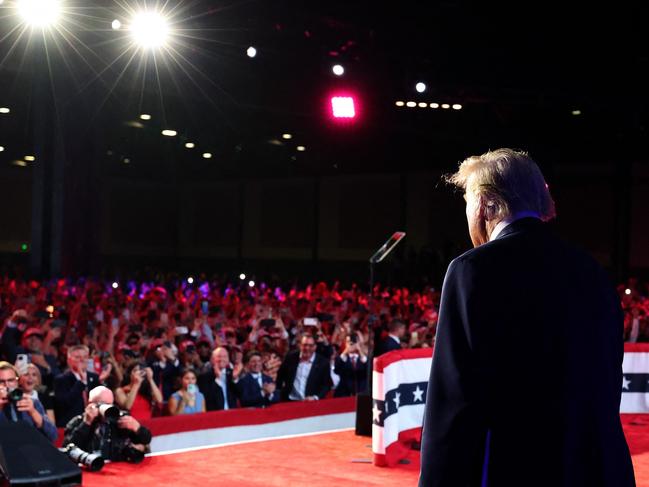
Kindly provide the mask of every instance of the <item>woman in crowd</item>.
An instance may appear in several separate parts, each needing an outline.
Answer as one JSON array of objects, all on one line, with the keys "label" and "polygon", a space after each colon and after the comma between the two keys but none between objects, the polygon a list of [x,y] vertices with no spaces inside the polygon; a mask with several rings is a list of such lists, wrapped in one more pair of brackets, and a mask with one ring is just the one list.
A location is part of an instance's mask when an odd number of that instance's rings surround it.
[{"label": "woman in crowd", "polygon": [[139,363],[134,363],[127,368],[122,386],[117,388],[115,392],[115,402],[122,409],[129,410],[131,415],[138,420],[150,419],[153,415],[154,407],[163,403],[162,393],[153,380],[153,373],[151,368]]},{"label": "woman in crowd", "polygon": [[192,369],[186,369],[181,376],[181,388],[177,391],[173,393],[169,399],[169,415],[192,414],[206,411],[204,396],[198,389],[196,384],[197,380],[196,372]]},{"label": "woman in crowd", "polygon": [[32,363],[29,363],[19,377],[19,385],[23,392],[29,395],[32,399],[39,400],[45,409],[48,416],[52,422],[54,422],[53,399],[45,393],[46,391],[42,384],[41,373],[37,366]]}]

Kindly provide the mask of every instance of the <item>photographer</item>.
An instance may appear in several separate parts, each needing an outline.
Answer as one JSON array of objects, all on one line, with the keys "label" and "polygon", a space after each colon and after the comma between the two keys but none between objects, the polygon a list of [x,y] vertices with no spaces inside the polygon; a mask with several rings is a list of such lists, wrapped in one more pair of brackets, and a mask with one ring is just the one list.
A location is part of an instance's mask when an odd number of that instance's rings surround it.
[{"label": "photographer", "polygon": [[123,411],[118,411],[113,404],[114,400],[113,393],[104,386],[97,386],[89,392],[89,402],[85,409],[84,413],[71,419],[65,429],[63,447],[72,444],[87,452],[100,452],[103,458],[112,461],[125,461],[138,464],[142,460],[151,440],[151,433],[134,418]]},{"label": "photographer", "polygon": [[340,377],[340,381],[334,392],[334,397],[341,397],[355,395],[366,390],[367,386],[368,362],[367,352],[363,342],[362,336],[358,332],[348,334],[345,343],[345,348],[341,354],[336,358],[335,363],[334,372]]},{"label": "photographer", "polygon": [[0,361],[0,422],[15,422],[22,421],[32,425],[54,443],[58,435],[56,428],[47,416],[41,403],[36,399],[32,399],[29,394],[24,393],[18,386],[19,377],[17,369],[9,363],[4,361]]}]

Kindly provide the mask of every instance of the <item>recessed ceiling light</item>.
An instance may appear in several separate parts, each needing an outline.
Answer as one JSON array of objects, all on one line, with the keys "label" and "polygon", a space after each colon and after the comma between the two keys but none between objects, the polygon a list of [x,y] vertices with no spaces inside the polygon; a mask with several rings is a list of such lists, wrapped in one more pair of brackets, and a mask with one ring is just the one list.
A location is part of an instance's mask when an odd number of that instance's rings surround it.
[{"label": "recessed ceiling light", "polygon": [[418,106],[422,108],[425,108],[429,105],[425,102],[421,102],[417,104],[419,105]]},{"label": "recessed ceiling light", "polygon": [[407,107],[416,107],[416,102],[412,101],[408,101],[406,104]]},{"label": "recessed ceiling light", "polygon": [[0,152],[3,152],[5,150],[4,146],[0,146]]},{"label": "recessed ceiling light", "polygon": [[441,108],[444,109],[449,109],[450,107],[450,105],[445,103],[441,105]]},{"label": "recessed ceiling light", "polygon": [[452,109],[456,110],[460,110],[462,109],[462,105],[457,103],[452,105]]},{"label": "recessed ceiling light", "polygon": [[23,160],[16,160],[12,162],[14,165],[22,167],[26,167],[27,165],[27,163]]},{"label": "recessed ceiling light", "polygon": [[151,115],[149,114],[141,114],[140,117],[140,119],[145,120],[149,120],[151,119]]},{"label": "recessed ceiling light", "polygon": [[333,73],[337,76],[341,76],[343,75],[345,71],[343,66],[339,64],[337,64],[332,67],[332,69]]},{"label": "recessed ceiling light", "polygon": [[35,156],[31,155],[26,155],[24,158],[25,161],[29,161],[31,162],[35,161]]},{"label": "recessed ceiling light", "polygon": [[434,102],[429,104],[430,108],[434,108],[435,109],[439,108],[439,103],[436,103]]},{"label": "recessed ceiling light", "polygon": [[10,109],[6,107],[0,107],[0,113],[5,114],[6,114],[10,113]]},{"label": "recessed ceiling light", "polygon": [[405,104],[405,102],[403,101],[396,101],[395,104],[397,107],[403,107]]},{"label": "recessed ceiling light", "polygon": [[118,19],[116,19],[112,21],[111,26],[113,30],[118,30],[120,29],[122,24],[121,23]]},{"label": "recessed ceiling light", "polygon": [[292,138],[292,134],[288,133],[284,133],[283,135],[282,133],[282,138],[288,140]]},{"label": "recessed ceiling light", "polygon": [[301,145],[300,145],[296,147],[296,150],[300,152],[304,152],[306,149],[306,147]]},{"label": "recessed ceiling light", "polygon": [[170,137],[173,137],[177,135],[177,131],[169,129],[162,130],[162,135]]},{"label": "recessed ceiling light", "polygon": [[252,46],[251,46],[247,48],[246,55],[247,53],[248,57],[253,58],[256,56],[257,52],[256,48]]},{"label": "recessed ceiling light", "polygon": [[208,152],[206,152],[202,154],[202,157],[206,159],[208,159],[212,158],[212,154]]},{"label": "recessed ceiling light", "polygon": [[195,144],[192,142],[188,142],[184,144],[185,148],[191,149],[195,147]]},{"label": "recessed ceiling light", "polygon": [[423,93],[426,89],[426,84],[422,82],[418,82],[417,84],[416,82],[415,88],[418,93]]},{"label": "recessed ceiling light", "polygon": [[573,110],[572,110],[571,114],[574,116],[578,116],[582,114],[581,110],[577,109]]}]

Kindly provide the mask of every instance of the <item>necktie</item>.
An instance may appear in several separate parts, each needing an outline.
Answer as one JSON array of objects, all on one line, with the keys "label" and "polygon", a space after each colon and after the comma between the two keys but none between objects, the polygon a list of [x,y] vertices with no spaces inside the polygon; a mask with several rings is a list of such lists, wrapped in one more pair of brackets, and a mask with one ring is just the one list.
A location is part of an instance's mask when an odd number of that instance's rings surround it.
[{"label": "necktie", "polygon": [[357,357],[355,356],[353,356],[351,357],[352,361],[352,366],[355,370],[357,362]]}]

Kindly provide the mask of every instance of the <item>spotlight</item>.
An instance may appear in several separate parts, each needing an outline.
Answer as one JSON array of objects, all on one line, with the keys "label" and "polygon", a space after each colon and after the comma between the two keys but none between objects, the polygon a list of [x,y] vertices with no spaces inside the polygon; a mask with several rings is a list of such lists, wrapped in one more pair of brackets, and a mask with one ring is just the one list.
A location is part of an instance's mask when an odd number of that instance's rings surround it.
[{"label": "spotlight", "polygon": [[113,282],[112,284],[112,288],[115,289],[117,289],[119,286],[118,282]]},{"label": "spotlight", "polygon": [[302,152],[306,151],[306,147],[301,145],[298,145],[296,148],[297,151]]},{"label": "spotlight", "polygon": [[462,105],[460,104],[453,104],[452,107],[452,109],[456,110],[460,110],[462,109]]},{"label": "spotlight", "polygon": [[343,66],[339,64],[337,64],[332,67],[332,69],[333,73],[337,76],[341,76],[343,75],[345,71]]},{"label": "spotlight", "polygon": [[581,110],[577,109],[573,110],[572,109],[571,114],[574,116],[578,116],[582,114]]},{"label": "spotlight", "polygon": [[626,295],[630,295],[631,293],[631,289],[627,288],[626,290],[625,288],[625,293]]},{"label": "spotlight", "polygon": [[3,152],[5,150],[4,146],[0,146],[0,152]]},{"label": "spotlight", "polygon": [[196,145],[192,142],[188,142],[184,144],[185,148],[190,149],[194,148],[195,146]]},{"label": "spotlight", "polygon": [[25,162],[26,161],[32,162],[35,161],[35,156],[31,155],[26,155],[24,158]]},{"label": "spotlight", "polygon": [[168,129],[162,130],[162,135],[170,137],[173,137],[177,135],[177,131]]},{"label": "spotlight", "polygon": [[331,98],[331,102],[332,114],[334,118],[342,118],[351,119],[355,118],[356,114],[356,110],[354,98],[350,96],[335,96]]},{"label": "spotlight", "polygon": [[192,278],[191,276],[187,278],[187,283],[189,284],[193,284],[194,281],[193,276]]},{"label": "spotlight", "polygon": [[19,0],[17,4],[18,13],[22,18],[25,23],[33,27],[45,28],[54,25],[59,19],[61,15],[61,5],[59,0]]},{"label": "spotlight", "polygon": [[441,108],[444,109],[449,109],[450,107],[450,105],[445,103],[441,105]]},{"label": "spotlight", "polygon": [[244,280],[246,279],[246,275],[245,273],[241,273],[239,276],[240,280]]},{"label": "spotlight", "polygon": [[247,49],[246,53],[248,57],[253,58],[256,56],[257,52],[256,48],[252,46],[251,46]]},{"label": "spotlight", "polygon": [[111,26],[113,30],[118,30],[120,29],[122,25],[120,21],[116,19],[112,21]]},{"label": "spotlight", "polygon": [[426,91],[426,84],[422,82],[418,82],[417,84],[416,82],[415,88],[418,93],[422,93]]},{"label": "spotlight", "polygon": [[292,139],[292,134],[288,133],[284,133],[283,135],[282,133],[282,138],[286,140],[288,140]]},{"label": "spotlight", "polygon": [[10,113],[10,109],[6,107],[0,107],[0,113],[2,114],[6,114]]},{"label": "spotlight", "polygon": [[133,18],[130,25],[130,31],[135,43],[139,46],[145,49],[152,49],[164,46],[168,39],[169,35],[169,29],[167,21],[160,13],[153,11],[143,11],[136,14]]},{"label": "spotlight", "polygon": [[425,108],[429,105],[425,102],[420,102],[419,101],[418,106],[422,108]]},{"label": "spotlight", "polygon": [[206,159],[211,159],[212,157],[212,153],[206,152],[202,154],[202,157]]},{"label": "spotlight", "polygon": [[255,285],[255,284],[254,280],[250,280],[248,283],[249,288],[250,287],[254,287]]},{"label": "spotlight", "polygon": [[412,101],[408,101],[406,104],[406,106],[412,108],[412,107],[416,107],[416,102]]},{"label": "spotlight", "polygon": [[151,115],[149,114],[141,114],[139,118],[142,120],[151,120]]},{"label": "spotlight", "polygon": [[434,102],[429,104],[430,108],[434,108],[435,109],[439,108],[439,103],[436,103]]},{"label": "spotlight", "polygon": [[401,107],[405,106],[405,102],[401,101],[396,101],[395,104],[397,107]]}]

